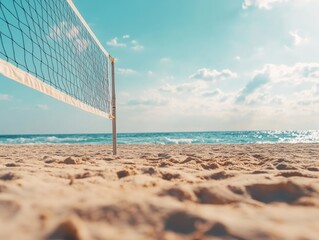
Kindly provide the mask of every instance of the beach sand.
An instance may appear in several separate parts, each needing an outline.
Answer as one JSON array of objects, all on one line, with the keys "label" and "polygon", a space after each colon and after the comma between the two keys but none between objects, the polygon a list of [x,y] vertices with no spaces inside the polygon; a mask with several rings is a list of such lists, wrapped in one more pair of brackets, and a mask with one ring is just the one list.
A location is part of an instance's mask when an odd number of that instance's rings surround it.
[{"label": "beach sand", "polygon": [[7,240],[66,239],[126,239],[195,239],[319,239],[319,144],[266,144],[262,145],[129,145],[119,146],[119,156],[112,157],[111,146],[99,145],[90,146],[68,145],[40,145],[0,146],[0,239]]}]

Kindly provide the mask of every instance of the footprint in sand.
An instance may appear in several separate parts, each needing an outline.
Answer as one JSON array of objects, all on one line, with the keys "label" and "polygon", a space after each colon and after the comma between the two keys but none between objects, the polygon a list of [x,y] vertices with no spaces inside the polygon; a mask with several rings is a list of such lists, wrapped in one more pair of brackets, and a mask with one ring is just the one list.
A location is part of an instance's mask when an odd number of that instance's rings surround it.
[{"label": "footprint in sand", "polygon": [[175,211],[177,212],[170,213],[165,222],[165,230],[168,231],[185,234],[191,234],[197,231],[198,229],[199,224],[203,224],[207,222],[208,221],[204,219],[188,213],[183,211]]},{"label": "footprint in sand", "polygon": [[224,224],[218,222],[214,224],[205,232],[205,235],[211,236],[226,237],[228,236],[229,238],[229,232],[227,228]]},{"label": "footprint in sand", "polygon": [[234,235],[230,233],[229,228],[228,230],[227,226],[222,223],[218,222],[215,222],[204,234],[205,236],[212,237],[217,237],[223,239],[230,239],[243,240],[243,238]]},{"label": "footprint in sand", "polygon": [[206,164],[201,164],[202,168],[206,170],[211,170],[218,169],[220,166],[216,163],[210,163]]},{"label": "footprint in sand", "polygon": [[86,208],[79,208],[74,210],[76,215],[82,220],[86,222],[101,222],[113,224],[118,223],[122,223],[124,227],[127,224],[134,226],[139,224],[143,224],[146,222],[152,222],[152,215],[147,214],[144,211],[145,208],[137,204],[121,205],[122,206],[111,204],[110,205],[94,206]]},{"label": "footprint in sand", "polygon": [[103,172],[92,173],[88,171],[85,171],[87,172],[76,174],[75,174],[73,178],[76,179],[84,179],[94,177],[99,177],[104,178]]},{"label": "footprint in sand", "polygon": [[308,167],[307,170],[310,171],[315,171],[315,172],[319,171],[319,168],[317,167]]},{"label": "footprint in sand", "polygon": [[0,218],[6,219],[14,217],[19,211],[20,209],[20,205],[14,201],[10,200],[0,200]]},{"label": "footprint in sand", "polygon": [[267,174],[268,172],[264,170],[256,170],[251,173],[252,174]]},{"label": "footprint in sand", "polygon": [[178,179],[182,176],[178,173],[162,172],[161,171],[162,179],[170,181],[174,179]]},{"label": "footprint in sand", "polygon": [[7,167],[18,167],[21,166],[15,163],[8,163],[4,165]]},{"label": "footprint in sand", "polygon": [[83,179],[92,177],[92,174],[89,172],[85,172],[83,173],[77,174],[73,177],[76,179]]},{"label": "footprint in sand", "polygon": [[133,170],[129,170],[123,169],[125,170],[121,170],[116,172],[117,176],[119,179],[127,177],[132,175],[136,175],[136,172]]},{"label": "footprint in sand", "polygon": [[167,159],[171,158],[171,155],[167,153],[159,153],[158,156],[158,158],[163,159]]},{"label": "footprint in sand", "polygon": [[238,186],[229,185],[228,188],[229,190],[236,194],[240,195],[244,195],[245,193],[245,192],[242,187]]},{"label": "footprint in sand", "polygon": [[5,192],[7,190],[7,186],[3,185],[0,185],[0,193]]},{"label": "footprint in sand", "polygon": [[290,181],[286,181],[288,182],[283,182],[267,184],[255,184],[246,186],[247,191],[254,200],[265,203],[281,202],[285,202],[290,204],[294,204],[297,200],[303,197],[308,197],[312,196],[315,191],[312,187],[304,185],[300,185]]},{"label": "footprint in sand", "polygon": [[208,175],[204,177],[205,179],[210,180],[222,180],[230,178],[235,176],[234,174],[228,173],[224,171],[218,171],[220,172],[216,172]]},{"label": "footprint in sand", "polygon": [[298,171],[291,171],[287,172],[282,172],[276,175],[277,176],[282,176],[287,178],[292,177],[298,177],[313,178],[318,178],[315,176],[311,175],[302,173]]},{"label": "footprint in sand", "polygon": [[121,214],[121,208],[115,205],[106,205],[104,206],[92,207],[84,209],[83,208],[75,209],[75,213],[83,220],[93,222],[101,222],[99,221],[106,222],[111,222],[116,219],[119,220],[119,218]]},{"label": "footprint in sand", "polygon": [[13,173],[9,172],[10,173],[6,173],[2,175],[0,175],[0,180],[5,181],[10,181],[15,180],[20,178],[20,177]]},{"label": "footprint in sand", "polygon": [[203,204],[207,204],[222,205],[227,204],[234,203],[239,201],[238,196],[234,195],[232,192],[227,189],[222,188],[218,187],[214,187],[210,188],[206,187],[199,187],[194,190],[194,191],[199,203]]},{"label": "footprint in sand", "polygon": [[51,159],[50,159],[43,161],[47,164],[50,164],[55,162],[55,160]]},{"label": "footprint in sand", "polygon": [[63,162],[65,164],[77,164],[77,160],[72,157],[70,157],[66,158]]},{"label": "footprint in sand", "polygon": [[46,239],[49,240],[80,240],[87,239],[87,234],[85,231],[83,224],[78,219],[73,217],[59,224],[53,231]]},{"label": "footprint in sand", "polygon": [[297,170],[297,168],[292,165],[291,162],[283,158],[280,158],[278,159],[273,163],[277,170]]},{"label": "footprint in sand", "polygon": [[146,167],[148,168],[143,168],[142,170],[143,174],[146,174],[153,175],[157,173],[157,170],[155,168],[151,167]]},{"label": "footprint in sand", "polygon": [[183,164],[193,161],[195,161],[197,163],[201,163],[202,161],[201,160],[197,158],[192,156],[188,156],[186,159],[181,162],[178,163]]},{"label": "footprint in sand", "polygon": [[161,161],[158,165],[158,167],[162,167],[160,168],[167,167],[175,165],[169,161],[165,160],[163,161]]},{"label": "footprint in sand", "polygon": [[281,163],[277,165],[276,164],[276,169],[279,170],[297,170],[297,168],[293,166],[289,165],[285,163]]},{"label": "footprint in sand", "polygon": [[187,201],[195,201],[196,198],[193,192],[187,189],[183,189],[182,187],[176,186],[161,191],[158,195],[161,196],[170,196],[182,202]]}]

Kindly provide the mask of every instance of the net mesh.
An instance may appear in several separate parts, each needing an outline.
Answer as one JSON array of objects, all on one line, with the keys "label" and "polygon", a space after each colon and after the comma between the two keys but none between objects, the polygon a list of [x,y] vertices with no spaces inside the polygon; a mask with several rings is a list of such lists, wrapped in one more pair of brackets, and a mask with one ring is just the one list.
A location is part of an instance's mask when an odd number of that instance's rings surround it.
[{"label": "net mesh", "polygon": [[110,114],[110,97],[111,63],[108,55],[104,52],[66,0],[0,0],[0,57],[7,62],[32,75],[41,81],[69,96],[105,113]]}]

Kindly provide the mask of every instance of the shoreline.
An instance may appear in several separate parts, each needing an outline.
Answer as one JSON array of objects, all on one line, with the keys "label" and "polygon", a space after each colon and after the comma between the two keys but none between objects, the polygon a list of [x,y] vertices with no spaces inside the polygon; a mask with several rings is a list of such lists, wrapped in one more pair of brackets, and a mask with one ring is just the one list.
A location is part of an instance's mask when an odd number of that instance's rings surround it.
[{"label": "shoreline", "polygon": [[[319,131],[247,131],[237,132],[231,131],[209,132],[186,132],[164,133],[133,133],[117,134],[118,145],[129,144],[160,144],[164,145],[181,144],[256,144],[279,143],[319,143]],[[50,134],[48,135],[22,135],[0,136],[0,144],[79,144],[84,145],[91,144],[112,144],[112,134],[60,134],[58,135]]]},{"label": "shoreline", "polygon": [[119,155],[112,156],[112,145],[67,145],[63,144],[17,145],[0,145],[0,239],[52,239],[59,237],[63,239],[97,239],[246,239],[315,239],[319,234],[319,143],[311,143],[305,144],[278,143],[274,144],[200,144],[166,145],[119,145]]},{"label": "shoreline", "polygon": [[[319,147],[319,142],[293,142],[287,143],[267,142],[265,143],[183,143],[179,144],[171,143],[173,144],[151,143],[117,143],[118,146],[147,146],[151,147],[164,146],[208,146],[206,147],[215,146],[245,146],[254,145],[258,146],[277,145],[318,145]],[[0,143],[0,147],[11,146],[9,147],[14,147],[23,146],[21,147],[30,146],[73,146],[77,147],[90,146],[104,146],[108,147],[112,146],[112,143],[82,143],[84,144],[78,143],[27,143],[19,144],[21,143],[13,144],[6,144]]]}]

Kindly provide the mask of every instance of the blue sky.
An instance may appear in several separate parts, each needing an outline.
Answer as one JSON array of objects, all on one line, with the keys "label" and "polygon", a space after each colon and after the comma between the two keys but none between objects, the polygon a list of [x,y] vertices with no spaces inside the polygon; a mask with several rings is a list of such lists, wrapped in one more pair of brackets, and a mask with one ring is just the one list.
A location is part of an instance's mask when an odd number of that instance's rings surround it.
[{"label": "blue sky", "polygon": [[[118,1],[100,0],[74,0],[75,4],[102,44],[116,59],[118,111],[118,132],[182,131],[248,130],[271,129],[286,130],[319,129],[319,31],[316,24],[319,20],[319,2],[315,0],[177,0],[122,0]],[[78,133],[111,132],[111,121],[90,114],[62,103],[10,80],[0,76],[0,134],[29,133]]]}]

